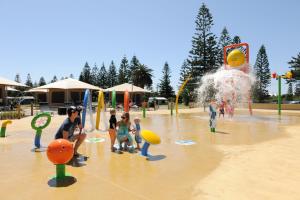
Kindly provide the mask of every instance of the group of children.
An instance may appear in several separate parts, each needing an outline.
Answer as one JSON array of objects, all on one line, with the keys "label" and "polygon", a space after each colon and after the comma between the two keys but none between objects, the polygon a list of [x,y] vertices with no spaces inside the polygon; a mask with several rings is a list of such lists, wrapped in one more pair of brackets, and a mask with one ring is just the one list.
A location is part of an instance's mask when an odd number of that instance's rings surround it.
[{"label": "group of children", "polygon": [[[131,126],[130,117],[129,113],[123,113],[120,121],[117,121],[116,116],[116,111],[111,109],[110,114],[111,116],[109,122],[109,133],[111,141],[111,151],[120,153],[124,150],[132,153],[136,150],[133,146],[133,140],[130,134],[130,132],[135,135],[134,136],[137,147],[135,148],[140,151],[140,144],[142,143],[142,139],[140,135],[141,128],[140,123],[140,119],[136,117],[134,120],[134,122],[133,126]],[[117,139],[119,145],[118,149],[114,147],[115,141]]]}]

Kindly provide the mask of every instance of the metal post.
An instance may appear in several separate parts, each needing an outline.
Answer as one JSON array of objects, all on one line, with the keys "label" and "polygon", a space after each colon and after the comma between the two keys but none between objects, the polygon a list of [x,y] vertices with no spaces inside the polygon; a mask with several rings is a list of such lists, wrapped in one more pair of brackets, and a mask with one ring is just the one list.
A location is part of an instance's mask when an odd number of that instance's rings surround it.
[{"label": "metal post", "polygon": [[281,76],[278,76],[278,115],[281,115],[281,104],[282,100],[281,95]]}]

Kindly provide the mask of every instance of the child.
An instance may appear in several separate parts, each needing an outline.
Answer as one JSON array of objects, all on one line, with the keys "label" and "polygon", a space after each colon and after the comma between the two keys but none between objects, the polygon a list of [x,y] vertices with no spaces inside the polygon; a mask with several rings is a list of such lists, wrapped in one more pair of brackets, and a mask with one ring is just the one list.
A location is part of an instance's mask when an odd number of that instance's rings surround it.
[{"label": "child", "polygon": [[225,107],[225,103],[222,99],[219,109],[219,119],[222,114],[223,116],[224,119],[224,115],[225,109],[224,111]]},{"label": "child", "polygon": [[111,151],[114,152],[117,150],[114,146],[115,141],[116,137],[116,130],[117,122],[116,118],[115,114],[116,116],[116,112],[113,108],[110,112],[111,116],[109,122],[110,126],[109,128],[109,132],[111,143]]},{"label": "child", "polygon": [[209,107],[210,122],[210,126],[211,132],[215,132],[216,124],[216,114],[217,116],[216,109],[217,106],[215,100],[211,100]]},{"label": "child", "polygon": [[[130,119],[129,113],[124,113],[121,118],[123,119],[117,123],[118,128],[117,137],[119,144],[119,150],[122,150],[122,144],[125,143],[125,150],[128,146],[132,146],[132,138],[129,133],[131,124]],[[133,153],[134,149],[130,147],[129,152]]]},{"label": "child", "polygon": [[135,140],[137,144],[137,148],[135,149],[140,150],[140,144],[142,143],[142,139],[140,135],[141,128],[140,125],[140,120],[137,116],[134,120],[134,127],[135,125],[134,129],[135,129],[133,133],[135,134]]}]

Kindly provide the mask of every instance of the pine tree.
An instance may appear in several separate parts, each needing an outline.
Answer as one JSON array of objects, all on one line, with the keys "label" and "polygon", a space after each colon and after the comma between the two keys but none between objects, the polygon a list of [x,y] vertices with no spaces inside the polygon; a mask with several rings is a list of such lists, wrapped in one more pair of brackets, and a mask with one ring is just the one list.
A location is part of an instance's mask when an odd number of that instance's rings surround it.
[{"label": "pine tree", "polygon": [[31,89],[33,87],[32,78],[31,80],[31,76],[28,72],[27,77],[27,79],[25,85],[29,86]]},{"label": "pine tree", "polygon": [[232,44],[240,44],[241,42],[241,40],[239,36],[234,36],[233,41],[232,39]]},{"label": "pine tree", "polygon": [[35,81],[33,84],[33,86],[34,88],[39,86],[37,82]]},{"label": "pine tree", "polygon": [[108,88],[108,78],[107,78],[108,76],[104,63],[103,63],[100,69],[98,77],[99,77],[97,86],[98,86],[104,89]]},{"label": "pine tree", "polygon": [[98,81],[99,70],[95,62],[93,69],[92,67],[91,76],[91,84],[94,85],[98,85],[99,79]]},{"label": "pine tree", "polygon": [[293,86],[291,81],[288,85],[288,90],[286,100],[291,101],[293,100]]},{"label": "pine tree", "polygon": [[159,88],[159,92],[160,96],[167,98],[173,97],[175,95],[174,92],[174,91],[170,83],[171,72],[169,66],[167,62],[164,65],[162,72],[162,79],[160,81]]},{"label": "pine tree", "polygon": [[254,87],[254,98],[259,102],[263,102],[263,101],[267,96],[268,98],[268,92],[267,87],[270,85],[271,81],[270,71],[268,59],[265,47],[266,46],[262,45],[257,55],[256,61],[254,67],[256,78],[256,83]]},{"label": "pine tree", "polygon": [[224,57],[223,52],[224,47],[229,45],[232,44],[232,41],[228,32],[225,26],[223,30],[222,30],[218,45],[219,45],[219,65],[223,65],[224,61]]},{"label": "pine tree", "polygon": [[132,75],[136,69],[137,69],[140,64],[140,63],[136,56],[133,56],[130,62],[129,72],[128,74],[129,78],[129,82],[133,83],[131,82],[133,82],[132,78],[133,79]]},{"label": "pine tree", "polygon": [[295,96],[298,96],[299,98],[300,94],[300,82],[297,82],[295,88]]},{"label": "pine tree", "polygon": [[117,85],[117,75],[116,68],[113,61],[111,61],[111,63],[109,67],[108,74],[108,87],[112,87],[116,85]]},{"label": "pine tree", "polygon": [[127,56],[124,56],[121,62],[118,75],[118,82],[119,84],[128,83],[129,81],[129,66],[128,61],[126,57]]},{"label": "pine tree", "polygon": [[52,78],[51,83],[53,83],[57,81],[58,80],[56,75],[54,75],[53,80]]},{"label": "pine tree", "polygon": [[21,83],[21,79],[19,73],[17,73],[15,77],[15,82]]},{"label": "pine tree", "polygon": [[84,67],[83,68],[83,69],[79,77],[79,80],[83,82],[90,83],[91,83],[91,69],[88,63],[89,62],[86,62]]},{"label": "pine tree", "polygon": [[[193,82],[199,82],[202,76],[207,73],[215,71],[218,67],[218,56],[219,50],[216,41],[216,37],[211,31],[213,24],[213,17],[204,3],[200,8],[195,22],[196,24],[196,31],[195,35],[192,40],[192,48],[190,52],[189,59],[190,64],[191,62],[192,70],[192,76]],[[195,83],[191,88],[193,93],[195,91],[196,85]]]},{"label": "pine tree", "polygon": [[74,79],[74,75],[72,73],[69,75],[69,79],[70,78]]},{"label": "pine tree", "polygon": [[287,63],[291,66],[289,67],[291,70],[293,75],[293,79],[292,79],[287,82],[296,82],[298,83],[300,79],[300,53],[298,53],[297,57],[292,57],[292,60]]},{"label": "pine tree", "polygon": [[39,81],[39,86],[47,85],[46,84],[46,82],[43,76],[42,76]]}]

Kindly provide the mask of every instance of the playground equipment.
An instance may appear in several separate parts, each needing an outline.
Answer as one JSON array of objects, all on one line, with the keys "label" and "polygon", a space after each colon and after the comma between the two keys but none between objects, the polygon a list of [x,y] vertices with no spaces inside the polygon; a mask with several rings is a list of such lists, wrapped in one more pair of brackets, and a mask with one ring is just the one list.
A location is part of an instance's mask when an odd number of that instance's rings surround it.
[{"label": "playground equipment", "polygon": [[141,155],[145,156],[149,156],[148,151],[150,144],[159,144],[161,141],[160,137],[156,134],[153,132],[149,130],[142,130],[141,132],[141,136],[145,141],[143,146],[141,150]]},{"label": "playground equipment", "polygon": [[[104,93],[101,91],[99,91],[98,96],[98,103],[96,117],[96,128],[97,130],[106,131],[108,128],[106,122],[107,121],[106,118],[104,111],[105,111],[104,97]],[[100,122],[102,122],[101,124],[100,126]]]},{"label": "playground equipment", "polygon": [[94,126],[93,114],[92,107],[92,103],[91,94],[89,89],[86,89],[85,92],[83,103],[83,108],[84,106],[82,114],[82,124],[83,128],[85,128],[86,116],[88,110],[90,121],[89,119],[90,123],[90,127],[91,126],[89,131],[93,131],[95,127]]},{"label": "playground equipment", "polygon": [[6,127],[7,125],[12,123],[12,121],[10,120],[4,120],[1,126],[0,138],[1,137],[5,137]]},{"label": "playground equipment", "polygon": [[[224,56],[224,62],[225,68],[226,70],[237,69],[244,72],[244,73],[249,74],[250,69],[249,62],[249,45],[246,43],[241,43],[239,44],[235,44],[229,45],[224,47],[223,52]],[[250,89],[248,92],[248,106],[250,114],[252,115],[252,111],[251,100]],[[236,101],[236,95],[234,92],[232,95],[233,105],[235,105]],[[227,57],[227,54],[228,51],[234,48],[234,50],[230,51]],[[243,52],[241,51],[242,47],[245,51]],[[224,99],[226,103],[226,95]]]},{"label": "playground equipment", "polygon": [[287,79],[291,79],[293,76],[292,72],[288,71],[285,75],[277,75],[276,73],[272,73],[272,78],[273,78],[277,80],[278,80],[278,115],[281,115],[281,105],[282,101],[281,92],[281,80],[282,78]]},{"label": "playground equipment", "polygon": [[124,94],[124,112],[129,112],[129,92],[126,90]]},{"label": "playground equipment", "polygon": [[35,148],[37,149],[41,148],[40,140],[42,132],[42,130],[48,126],[50,124],[51,120],[51,115],[49,113],[43,112],[45,113],[40,113],[35,116],[32,120],[31,122],[31,126],[35,131],[36,129],[36,133],[34,141]]},{"label": "playground equipment", "polygon": [[59,139],[52,141],[49,145],[47,149],[47,156],[50,161],[54,164],[56,165],[56,174],[55,178],[58,179],[63,179],[66,177],[65,168],[65,164],[71,160],[74,152],[72,143],[67,140],[63,139]]},{"label": "playground equipment", "polygon": [[114,89],[112,92],[112,108],[115,109],[116,109],[116,92]]},{"label": "playground equipment", "polygon": [[[188,77],[181,86],[176,96],[175,104],[176,114],[177,116],[178,114],[178,103],[179,97],[188,81],[190,80],[191,76],[190,74]],[[174,112],[172,110],[171,108],[171,112]]]}]

